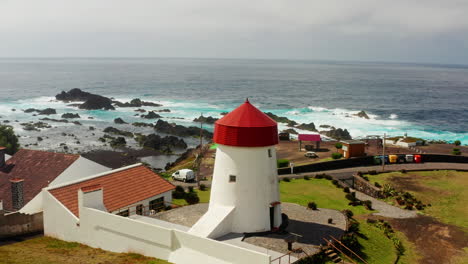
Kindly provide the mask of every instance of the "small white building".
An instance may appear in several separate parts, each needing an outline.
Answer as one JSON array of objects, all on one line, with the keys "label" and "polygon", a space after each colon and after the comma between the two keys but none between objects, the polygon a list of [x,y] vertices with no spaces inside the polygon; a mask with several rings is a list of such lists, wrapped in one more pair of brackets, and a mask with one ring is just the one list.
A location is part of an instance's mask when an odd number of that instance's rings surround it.
[{"label": "small white building", "polygon": [[0,200],[3,200],[3,208],[6,213],[15,212],[20,212],[26,214],[33,214],[42,212],[43,208],[42,199],[40,195],[42,189],[49,186],[54,186],[66,182],[71,181],[95,174],[111,170],[110,168],[101,165],[78,155],[66,154],[34,150],[22,149],[9,158],[7,156],[4,148],[0,148]]},{"label": "small white building", "polygon": [[[57,185],[46,190],[76,216],[79,217],[78,206],[78,190],[103,189],[103,202],[107,212],[123,216],[138,215],[147,215],[164,209],[172,204],[172,192],[175,188],[175,186],[140,163],[110,171],[69,182]],[[44,226],[45,230],[52,230],[56,228],[55,226],[48,226],[51,222],[55,222],[54,218],[47,213],[44,214]]]},{"label": "small white building", "polygon": [[279,198],[279,193],[275,145],[278,144],[278,138],[277,123],[247,101],[215,123],[214,142],[218,144],[216,155],[209,208],[206,214],[191,228],[190,233],[203,237],[216,238],[229,233],[248,233],[270,231],[278,228],[281,224],[281,208]]}]

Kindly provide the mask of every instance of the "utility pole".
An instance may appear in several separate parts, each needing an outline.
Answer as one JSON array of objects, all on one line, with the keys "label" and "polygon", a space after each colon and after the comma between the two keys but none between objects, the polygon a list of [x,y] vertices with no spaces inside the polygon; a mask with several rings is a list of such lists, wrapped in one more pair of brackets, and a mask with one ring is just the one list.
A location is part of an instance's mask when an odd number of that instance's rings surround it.
[{"label": "utility pole", "polygon": [[200,174],[202,159],[201,161],[203,154],[202,156],[203,148],[203,113],[201,113],[200,120],[200,146],[199,144],[200,149],[196,160],[198,166],[197,177],[197,185],[199,189],[200,187]]},{"label": "utility pole", "polygon": [[382,145],[383,145],[382,156],[382,172],[384,172],[385,168],[385,145],[386,137],[386,133],[384,133]]}]

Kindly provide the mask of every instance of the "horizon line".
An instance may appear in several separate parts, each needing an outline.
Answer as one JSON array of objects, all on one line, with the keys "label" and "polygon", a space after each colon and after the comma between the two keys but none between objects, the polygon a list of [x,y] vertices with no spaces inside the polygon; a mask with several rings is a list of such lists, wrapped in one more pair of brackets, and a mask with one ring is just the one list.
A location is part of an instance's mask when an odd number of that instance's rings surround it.
[{"label": "horizon line", "polygon": [[33,59],[56,60],[65,59],[101,59],[105,60],[118,59],[133,59],[137,60],[148,59],[183,59],[206,60],[245,60],[268,61],[286,61],[309,62],[323,62],[346,63],[354,63],[377,64],[391,64],[414,65],[424,65],[455,66],[468,67],[468,64],[460,63],[436,62],[426,62],[404,61],[395,61],[373,60],[349,60],[327,59],[308,59],[286,58],[257,58],[227,57],[175,57],[167,56],[169,57],[157,56],[88,56],[32,56],[16,57],[18,56],[4,57],[0,56],[0,60],[16,59],[20,60]]}]

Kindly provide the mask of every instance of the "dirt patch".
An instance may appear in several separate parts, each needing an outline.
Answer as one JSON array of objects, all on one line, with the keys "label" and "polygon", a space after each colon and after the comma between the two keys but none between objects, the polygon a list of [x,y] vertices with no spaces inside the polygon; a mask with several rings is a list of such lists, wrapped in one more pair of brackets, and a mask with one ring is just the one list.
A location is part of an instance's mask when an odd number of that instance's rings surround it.
[{"label": "dirt patch", "polygon": [[451,263],[458,256],[465,254],[463,250],[464,247],[468,247],[468,236],[462,229],[455,226],[442,223],[431,217],[427,216],[419,216],[415,218],[405,219],[387,219],[394,229],[402,232],[407,236],[408,240],[415,244],[421,257],[419,263],[426,264],[432,264]]},{"label": "dirt patch", "polygon": [[420,176],[412,175],[409,177],[393,176],[388,179],[391,181],[391,185],[397,189],[403,189],[407,191],[423,192],[430,191],[434,191],[433,189],[423,186],[420,183]]}]

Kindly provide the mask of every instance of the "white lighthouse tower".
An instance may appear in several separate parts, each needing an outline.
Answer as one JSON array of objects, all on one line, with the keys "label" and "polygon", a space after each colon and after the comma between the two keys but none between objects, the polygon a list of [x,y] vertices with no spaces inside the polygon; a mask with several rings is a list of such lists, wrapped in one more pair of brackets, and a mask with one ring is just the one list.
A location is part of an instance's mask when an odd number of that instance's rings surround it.
[{"label": "white lighthouse tower", "polygon": [[214,142],[218,144],[216,155],[209,208],[206,214],[191,228],[190,232],[204,237],[216,238],[228,233],[246,233],[267,231],[278,228],[281,223],[281,212],[279,196],[276,155],[275,146],[278,142],[277,123],[247,101],[215,123]]}]

